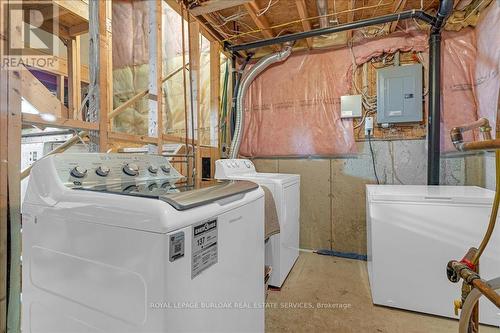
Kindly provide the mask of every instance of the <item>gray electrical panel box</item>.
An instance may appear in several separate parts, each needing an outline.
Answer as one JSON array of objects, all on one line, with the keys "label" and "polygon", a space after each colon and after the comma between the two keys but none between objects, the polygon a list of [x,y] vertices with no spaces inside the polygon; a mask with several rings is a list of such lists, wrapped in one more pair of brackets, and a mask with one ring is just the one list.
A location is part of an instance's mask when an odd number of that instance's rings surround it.
[{"label": "gray electrical panel box", "polygon": [[388,67],[377,70],[377,123],[381,124],[386,123],[419,122],[423,120],[422,68],[421,64],[409,65]]}]

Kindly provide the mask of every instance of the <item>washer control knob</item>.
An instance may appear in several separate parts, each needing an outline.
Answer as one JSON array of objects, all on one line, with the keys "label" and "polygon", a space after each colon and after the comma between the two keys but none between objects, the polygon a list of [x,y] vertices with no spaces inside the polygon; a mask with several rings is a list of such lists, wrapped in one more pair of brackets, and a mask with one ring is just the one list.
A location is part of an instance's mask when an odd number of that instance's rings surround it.
[{"label": "washer control knob", "polygon": [[139,173],[139,167],[137,164],[133,163],[127,163],[123,168],[123,172],[128,175],[131,176],[137,176]]},{"label": "washer control knob", "polygon": [[104,165],[100,165],[96,170],[96,174],[102,177],[107,177],[110,172],[110,168]]},{"label": "washer control knob", "polygon": [[161,167],[162,171],[166,174],[170,174],[171,169],[170,167],[166,165],[162,165]]},{"label": "washer control knob", "polygon": [[155,165],[151,165],[148,167],[148,171],[152,174],[155,174],[155,176],[158,172],[158,167],[154,166]]},{"label": "washer control knob", "polygon": [[85,177],[87,173],[87,169],[84,168],[79,166],[77,166],[73,168],[70,173],[71,175],[72,176],[76,178],[83,178]]}]

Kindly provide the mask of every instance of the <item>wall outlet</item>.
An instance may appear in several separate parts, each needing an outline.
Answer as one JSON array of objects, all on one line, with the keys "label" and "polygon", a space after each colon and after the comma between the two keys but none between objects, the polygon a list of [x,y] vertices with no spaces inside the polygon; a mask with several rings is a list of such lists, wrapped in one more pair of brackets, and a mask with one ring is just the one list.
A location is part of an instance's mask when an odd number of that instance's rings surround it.
[{"label": "wall outlet", "polygon": [[365,136],[369,135],[373,136],[373,117],[366,117],[365,120]]}]

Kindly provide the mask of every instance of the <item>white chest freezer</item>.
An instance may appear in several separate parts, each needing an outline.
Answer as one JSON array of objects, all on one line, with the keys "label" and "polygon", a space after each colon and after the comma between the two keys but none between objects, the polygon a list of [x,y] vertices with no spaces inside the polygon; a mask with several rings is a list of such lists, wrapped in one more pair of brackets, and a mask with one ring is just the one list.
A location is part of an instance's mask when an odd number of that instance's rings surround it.
[{"label": "white chest freezer", "polygon": [[[467,186],[418,186],[366,185],[367,210],[368,268],[373,303],[393,307],[453,318],[458,318],[454,314],[453,301],[461,296],[461,283],[454,284],[448,281],[446,274],[446,264],[453,259],[460,260],[470,247],[478,247],[488,224],[494,192],[479,187]],[[480,276],[487,280],[500,276],[500,224],[480,260]],[[500,310],[483,298],[480,302],[480,322],[500,327]]]},{"label": "white chest freezer", "polygon": [[33,167],[23,207],[22,330],[30,333],[84,332],[264,332],[264,203],[263,192],[256,184],[249,182],[222,182],[200,189],[187,184],[163,156],[118,154],[58,154],[39,160]]}]

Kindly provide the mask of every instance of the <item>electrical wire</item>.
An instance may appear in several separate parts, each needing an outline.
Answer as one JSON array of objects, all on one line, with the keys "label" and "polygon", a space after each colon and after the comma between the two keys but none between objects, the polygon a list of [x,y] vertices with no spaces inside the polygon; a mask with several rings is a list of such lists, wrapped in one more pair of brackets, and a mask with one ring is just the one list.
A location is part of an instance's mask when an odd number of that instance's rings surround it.
[{"label": "electrical wire", "polygon": [[274,3],[273,0],[269,0],[269,2],[266,8],[260,11],[257,15],[259,17],[263,15],[269,10],[271,6],[275,5],[280,0],[276,0]]},{"label": "electrical wire", "polygon": [[367,138],[368,138],[370,152],[371,154],[371,158],[372,162],[373,170],[376,180],[377,184],[380,184],[379,178],[377,173],[375,159],[374,153],[371,140],[371,130],[368,130]]},{"label": "electrical wire", "polygon": [[[316,20],[325,17],[338,16],[339,14],[343,14],[347,13],[354,12],[366,9],[370,9],[375,8],[380,6],[377,5],[371,5],[373,6],[368,6],[355,8],[342,11],[335,13],[328,14],[305,18],[291,21],[271,26],[267,29],[275,29],[284,27],[300,23],[307,21]],[[255,33],[263,31],[263,29],[254,29],[254,30],[247,32],[242,33],[231,37],[224,40],[221,42],[228,42],[233,40],[244,36],[251,33]],[[393,5],[393,2],[387,2],[379,5],[381,6],[379,7]]]}]

